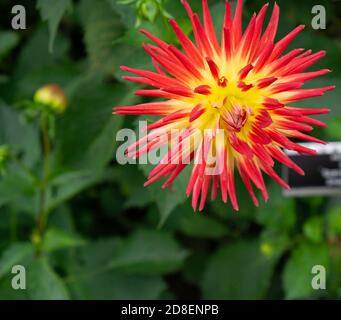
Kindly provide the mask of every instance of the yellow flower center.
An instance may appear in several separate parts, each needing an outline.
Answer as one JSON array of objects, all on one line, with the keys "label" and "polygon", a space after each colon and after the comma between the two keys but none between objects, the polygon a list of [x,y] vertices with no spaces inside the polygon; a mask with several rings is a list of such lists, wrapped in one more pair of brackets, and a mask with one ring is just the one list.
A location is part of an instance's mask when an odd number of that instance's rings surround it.
[{"label": "yellow flower center", "polygon": [[[225,86],[209,83],[212,92],[206,96],[198,94],[193,98],[193,105],[201,104],[205,109],[205,113],[201,116],[200,121],[202,124],[206,124],[211,120],[215,119],[219,120],[219,128],[225,129],[227,132],[235,132],[239,138],[245,138],[251,129],[253,121],[259,113],[264,93],[264,90],[253,87],[250,88],[246,87],[252,84],[245,81],[236,80],[232,81],[228,80]],[[242,88],[247,88],[246,91]]]}]

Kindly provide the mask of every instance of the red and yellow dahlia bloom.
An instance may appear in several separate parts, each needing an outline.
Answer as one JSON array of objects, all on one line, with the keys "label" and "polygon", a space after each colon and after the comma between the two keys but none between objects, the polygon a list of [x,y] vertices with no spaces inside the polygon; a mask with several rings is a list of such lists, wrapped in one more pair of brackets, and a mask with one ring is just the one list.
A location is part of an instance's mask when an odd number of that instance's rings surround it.
[{"label": "red and yellow dahlia bloom", "polygon": [[[136,90],[137,95],[159,97],[166,100],[129,106],[114,107],[114,114],[126,115],[131,114],[162,116],[159,120],[147,126],[148,134],[128,148],[128,155],[137,157],[158,147],[163,144],[168,143],[170,147],[163,160],[150,173],[147,185],[163,177],[167,178],[163,186],[168,187],[190,162],[194,162],[187,190],[187,195],[192,194],[192,205],[195,211],[198,205],[202,211],[210,188],[212,200],[216,198],[219,189],[224,203],[229,198],[234,209],[239,210],[235,188],[235,171],[238,171],[256,207],[258,203],[252,184],[261,191],[266,202],[268,195],[263,176],[263,172],[285,188],[290,188],[277,174],[274,169],[275,160],[303,175],[304,171],[283,153],[284,148],[304,154],[313,155],[315,151],[294,142],[290,138],[322,143],[323,141],[305,134],[313,129],[312,125],[324,126],[324,123],[309,116],[330,112],[327,108],[312,109],[295,107],[295,101],[322,95],[333,87],[302,89],[304,82],[330,72],[328,69],[309,72],[304,71],[325,54],[324,50],[314,54],[301,48],[282,54],[288,45],[305,26],[300,25],[279,41],[275,42],[275,38],[279,19],[279,6],[275,4],[268,24],[263,33],[263,22],[268,6],[264,5],[258,14],[253,15],[244,33],[242,31],[242,0],[238,0],[235,13],[232,19],[230,2],[226,1],[226,9],[222,30],[222,39],[218,41],[206,0],[202,0],[203,14],[203,25],[197,14],[193,12],[186,0],[181,0],[192,22],[195,44],[182,30],[174,19],[169,21],[182,46],[182,50],[161,40],[145,30],[140,30],[156,44],[144,44],[144,48],[151,57],[155,68],[154,72],[121,66],[122,70],[138,76],[124,76],[124,79],[153,87],[153,89]],[[186,132],[180,137],[170,133],[177,129]],[[210,170],[217,166],[219,170]]]}]

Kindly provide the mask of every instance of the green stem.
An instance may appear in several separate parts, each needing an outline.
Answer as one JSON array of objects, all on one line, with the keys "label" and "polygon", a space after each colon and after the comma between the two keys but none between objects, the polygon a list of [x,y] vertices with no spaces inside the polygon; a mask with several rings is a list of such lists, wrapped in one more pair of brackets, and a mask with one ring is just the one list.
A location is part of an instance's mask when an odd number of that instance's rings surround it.
[{"label": "green stem", "polygon": [[46,114],[42,114],[41,119],[42,146],[43,148],[43,173],[41,182],[40,186],[39,197],[39,203],[37,221],[36,228],[34,234],[34,241],[36,244],[37,255],[40,255],[42,251],[42,242],[45,229],[46,225],[48,212],[46,208],[46,194],[48,185],[49,171],[49,160],[51,148],[49,136],[48,116]]}]

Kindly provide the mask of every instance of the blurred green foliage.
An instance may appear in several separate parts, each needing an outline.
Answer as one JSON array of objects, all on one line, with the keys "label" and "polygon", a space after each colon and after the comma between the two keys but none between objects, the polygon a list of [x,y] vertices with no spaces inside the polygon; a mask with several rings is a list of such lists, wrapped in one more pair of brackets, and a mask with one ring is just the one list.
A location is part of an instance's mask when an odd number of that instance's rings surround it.
[{"label": "blurred green foliage", "polygon": [[[0,149],[0,170],[3,174],[0,180],[0,299],[154,299],[193,298],[250,299],[341,298],[341,204],[338,198],[317,197],[297,200],[284,198],[279,187],[268,180],[270,201],[254,209],[242,184],[238,180],[238,195],[241,206],[240,213],[233,212],[230,205],[218,200],[208,204],[203,213],[194,213],[185,197],[186,173],[178,178],[172,190],[161,190],[159,183],[144,189],[143,183],[150,167],[134,165],[119,166],[115,161],[116,133],[122,127],[135,128],[136,118],[111,116],[111,106],[137,103],[143,100],[133,94],[136,87],[121,80],[120,64],[146,68],[152,65],[140,45],[148,40],[138,33],[137,24],[167,41],[179,44],[166,21],[170,16],[175,17],[186,32],[190,35],[190,25],[180,1],[143,0],[94,0],[23,1],[28,15],[26,30],[14,31],[10,29],[12,1],[4,0],[0,6],[2,17],[0,23]],[[312,81],[312,85],[341,85],[341,7],[337,1],[318,1],[327,9],[327,29],[316,31],[310,28],[312,1],[280,0],[281,12],[279,36],[283,35],[298,24],[304,23],[308,28],[294,41],[294,46],[328,51],[327,57],[316,66],[333,69],[331,76]],[[20,106],[31,100],[38,87],[55,82],[65,90],[69,103],[67,112],[54,116],[54,124],[48,134],[52,144],[47,178],[43,176],[44,150],[41,145],[39,120],[22,112]],[[305,101],[304,106],[328,106],[333,111],[323,119],[331,124],[326,130],[316,130],[316,135],[327,140],[340,139],[341,111],[339,104],[341,96],[339,88],[323,97]],[[311,286],[312,265],[324,265],[327,270],[327,290],[314,291]],[[12,265],[23,264],[27,271],[27,290],[12,290]],[[46,182],[44,211],[48,219],[42,233],[36,232],[42,181]],[[218,31],[223,18],[224,4],[222,0],[211,0],[210,5]],[[263,4],[262,0],[245,0],[244,22]],[[196,11],[201,11],[200,0],[191,2]]]}]

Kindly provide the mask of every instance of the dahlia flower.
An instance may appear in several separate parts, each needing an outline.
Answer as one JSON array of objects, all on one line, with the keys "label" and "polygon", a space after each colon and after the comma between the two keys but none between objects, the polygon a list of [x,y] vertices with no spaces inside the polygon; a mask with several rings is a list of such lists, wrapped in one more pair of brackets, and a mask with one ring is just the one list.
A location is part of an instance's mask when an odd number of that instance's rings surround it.
[{"label": "dahlia flower", "polygon": [[[137,75],[123,77],[124,79],[153,87],[136,91],[136,95],[162,98],[166,100],[114,108],[114,114],[127,115],[151,115],[162,117],[146,127],[147,134],[127,149],[127,156],[138,157],[166,143],[170,147],[163,159],[151,172],[145,186],[166,176],[164,187],[169,186],[189,163],[194,163],[187,188],[187,196],[192,195],[192,206],[202,211],[210,188],[212,201],[216,198],[219,189],[224,203],[229,199],[234,209],[239,210],[235,186],[235,171],[239,173],[256,207],[258,202],[252,186],[260,190],[265,201],[269,198],[262,174],[268,175],[284,188],[290,188],[274,170],[275,160],[303,175],[303,170],[287,157],[283,149],[293,150],[301,154],[314,155],[315,151],[294,142],[291,138],[321,143],[325,142],[305,134],[313,129],[312,125],[324,126],[324,123],[309,116],[330,112],[327,108],[312,109],[295,107],[295,101],[322,95],[334,86],[302,90],[303,82],[331,72],[327,69],[305,72],[307,68],[325,55],[324,51],[313,53],[302,48],[283,53],[288,45],[305,26],[299,25],[282,39],[275,42],[279,16],[279,6],[275,4],[268,24],[263,33],[263,21],[269,4],[264,5],[258,14],[254,13],[245,31],[242,31],[242,1],[238,0],[233,19],[230,2],[226,1],[226,9],[220,42],[217,37],[208,6],[207,0],[202,0],[203,24],[185,0],[181,0],[192,24],[195,43],[184,33],[175,20],[171,19],[170,23],[181,45],[182,50],[161,40],[145,30],[140,31],[156,44],[144,44],[143,48],[151,57],[156,71],[148,71],[121,66],[122,70]],[[173,130],[178,130],[179,134],[171,134]]]}]

